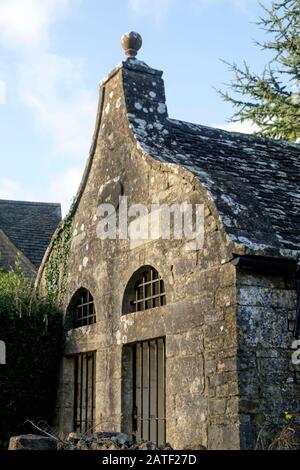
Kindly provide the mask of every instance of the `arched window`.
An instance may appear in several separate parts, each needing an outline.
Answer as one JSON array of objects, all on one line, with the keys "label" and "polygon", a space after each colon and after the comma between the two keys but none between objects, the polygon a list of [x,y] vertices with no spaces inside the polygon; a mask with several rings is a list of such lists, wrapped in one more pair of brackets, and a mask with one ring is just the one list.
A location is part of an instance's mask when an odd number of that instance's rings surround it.
[{"label": "arched window", "polygon": [[152,266],[144,266],[134,273],[127,285],[124,296],[123,307],[123,314],[126,314],[145,310],[162,306],[166,304],[166,297],[164,283],[158,272]]},{"label": "arched window", "polygon": [[84,288],[80,288],[74,295],[70,303],[69,310],[69,320],[71,320],[71,327],[76,328],[96,323],[96,313],[94,303],[94,299],[90,292]]}]

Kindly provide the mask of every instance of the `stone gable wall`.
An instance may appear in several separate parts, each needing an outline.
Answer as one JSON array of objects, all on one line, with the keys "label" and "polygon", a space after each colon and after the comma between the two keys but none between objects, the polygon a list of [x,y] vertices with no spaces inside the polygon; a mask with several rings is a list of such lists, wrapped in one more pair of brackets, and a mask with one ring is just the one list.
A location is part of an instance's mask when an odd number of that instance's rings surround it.
[{"label": "stone gable wall", "polygon": [[[137,341],[161,337],[166,337],[166,390],[167,440],[176,448],[190,445],[215,443],[217,429],[222,429],[218,435],[221,447],[239,447],[239,436],[236,400],[235,329],[235,268],[229,264],[229,252],[225,236],[214,208],[205,191],[186,172],[181,174],[175,166],[164,165],[142,155],[131,135],[122,93],[122,81],[120,72],[110,79],[104,96],[103,115],[96,150],[88,181],[75,215],[73,236],[69,266],[66,307],[76,290],[82,286],[90,290],[95,300],[97,323],[68,332],[61,377],[58,407],[58,418],[60,429],[66,432],[72,431],[73,399],[73,385],[72,354],[93,350],[97,350],[96,395],[96,418],[97,430],[124,431],[130,433],[131,412],[126,391],[131,389],[124,378],[124,352],[129,345]],[[132,247],[129,241],[100,241],[96,235],[97,220],[96,212],[102,194],[108,194],[108,202],[112,200],[120,182],[129,203],[178,203],[186,201],[205,205],[205,245],[198,253],[185,251],[186,240],[160,240]],[[137,268],[149,264],[156,268],[164,280],[166,292],[167,304],[163,307],[122,316],[123,295],[128,281]],[[226,404],[226,420],[219,418],[223,397],[229,398]]]}]

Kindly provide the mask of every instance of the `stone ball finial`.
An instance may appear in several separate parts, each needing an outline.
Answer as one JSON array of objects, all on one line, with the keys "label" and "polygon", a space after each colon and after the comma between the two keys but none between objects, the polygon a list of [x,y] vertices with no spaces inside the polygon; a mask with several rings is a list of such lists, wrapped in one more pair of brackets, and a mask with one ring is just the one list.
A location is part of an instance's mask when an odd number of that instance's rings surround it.
[{"label": "stone ball finial", "polygon": [[124,49],[125,53],[128,58],[133,58],[135,57],[142,46],[142,38],[140,34],[136,32],[127,32],[122,36],[121,41],[122,48]]}]

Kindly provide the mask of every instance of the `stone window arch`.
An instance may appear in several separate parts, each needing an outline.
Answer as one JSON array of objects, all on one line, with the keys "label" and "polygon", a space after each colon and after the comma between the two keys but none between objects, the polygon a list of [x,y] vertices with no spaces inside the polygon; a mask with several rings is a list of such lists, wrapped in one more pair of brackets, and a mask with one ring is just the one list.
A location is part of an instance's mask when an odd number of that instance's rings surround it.
[{"label": "stone window arch", "polygon": [[94,299],[92,295],[88,289],[82,287],[77,290],[70,301],[69,306],[67,310],[66,323],[67,328],[71,329],[89,325],[96,323],[96,312],[94,303]]},{"label": "stone window arch", "polygon": [[123,306],[122,311],[123,315],[126,314],[142,311],[153,308],[160,307],[166,304],[166,297],[164,281],[158,272],[154,267],[148,265],[140,268],[132,275],[126,287],[123,300]]}]

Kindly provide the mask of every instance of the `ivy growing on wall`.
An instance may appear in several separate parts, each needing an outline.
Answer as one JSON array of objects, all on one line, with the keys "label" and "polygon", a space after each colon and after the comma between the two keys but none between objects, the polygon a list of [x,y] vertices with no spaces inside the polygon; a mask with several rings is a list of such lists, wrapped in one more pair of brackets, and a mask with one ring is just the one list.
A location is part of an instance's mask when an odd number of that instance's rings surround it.
[{"label": "ivy growing on wall", "polygon": [[63,338],[62,333],[62,312],[48,300],[39,298],[31,280],[25,277],[20,271],[6,273],[0,271],[0,339],[6,344],[6,364],[0,366],[0,448],[6,448],[10,436],[33,431],[24,425],[27,419],[38,421],[43,420],[51,423],[54,411],[60,358],[61,358]]},{"label": "ivy growing on wall", "polygon": [[61,225],[57,230],[51,248],[51,252],[45,266],[45,280],[46,294],[49,301],[60,306],[63,305],[66,289],[68,270],[68,265],[73,229],[73,220],[74,212],[72,208],[69,214],[63,221]]}]

